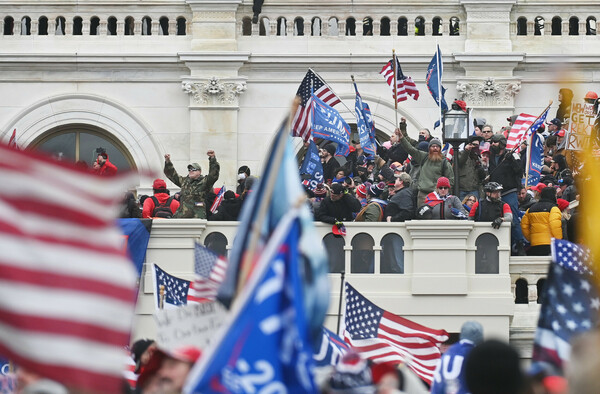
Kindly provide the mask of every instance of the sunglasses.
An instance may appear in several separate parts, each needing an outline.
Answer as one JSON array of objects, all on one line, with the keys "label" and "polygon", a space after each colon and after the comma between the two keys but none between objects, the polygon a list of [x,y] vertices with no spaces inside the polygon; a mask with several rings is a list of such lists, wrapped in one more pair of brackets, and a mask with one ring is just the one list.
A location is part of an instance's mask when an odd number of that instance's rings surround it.
[{"label": "sunglasses", "polygon": [[486,130],[482,131],[482,133],[491,133],[493,132],[489,130]]}]

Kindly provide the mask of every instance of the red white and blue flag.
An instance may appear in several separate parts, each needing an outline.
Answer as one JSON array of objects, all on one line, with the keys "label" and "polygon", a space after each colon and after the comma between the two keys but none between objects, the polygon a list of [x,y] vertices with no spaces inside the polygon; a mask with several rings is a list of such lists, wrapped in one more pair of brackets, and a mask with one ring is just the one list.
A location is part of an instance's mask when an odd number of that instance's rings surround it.
[{"label": "red white and blue flag", "polygon": [[438,361],[441,356],[440,345],[449,338],[448,333],[444,330],[431,329],[391,313],[380,308],[366,298],[350,285],[346,283],[345,293],[346,305],[344,320],[345,327],[344,332],[344,340],[362,356],[378,363],[391,362],[404,363],[426,382],[431,384]]},{"label": "red white and blue flag", "polygon": [[508,135],[506,149],[511,150],[516,147],[516,152],[520,152],[520,146],[523,141],[528,140],[531,135],[537,132],[538,128],[543,124],[547,116],[549,108],[538,118],[524,113],[519,114],[512,127]]},{"label": "red white and blue flag", "polygon": [[227,191],[224,184],[220,189],[216,196],[216,197],[210,209],[210,210],[213,214],[217,212],[218,208],[222,202],[224,197],[224,193]]},{"label": "red white and blue flag", "polygon": [[[408,96],[412,97],[414,100],[418,100],[419,96],[419,92],[412,78],[403,74],[400,64],[396,57],[394,57],[384,66],[380,72],[386,79],[387,83],[392,89],[392,94],[398,103],[399,102],[407,100]],[[395,58],[396,62],[396,78],[394,75],[394,70],[393,63]],[[394,79],[396,82],[396,89],[394,89]]]},{"label": "red white and blue flag", "polygon": [[109,178],[98,177],[32,152],[15,150],[0,144],[0,239],[0,354],[31,371],[82,392],[119,392],[122,384],[123,346],[128,345],[134,312],[137,275],[123,248],[122,235],[116,223],[122,191],[135,182],[134,174]]},{"label": "red white and blue flag", "polygon": [[195,247],[195,261],[194,268],[196,276],[190,287],[187,297],[188,302],[197,302],[202,303],[215,301],[218,290],[225,276],[227,268],[227,261],[223,258],[196,242]]}]

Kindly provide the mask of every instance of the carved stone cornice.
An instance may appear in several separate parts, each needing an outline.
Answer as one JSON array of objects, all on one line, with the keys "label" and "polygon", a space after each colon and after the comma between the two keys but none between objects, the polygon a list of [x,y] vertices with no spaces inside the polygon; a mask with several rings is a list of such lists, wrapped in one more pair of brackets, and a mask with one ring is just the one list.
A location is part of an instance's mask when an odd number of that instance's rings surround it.
[{"label": "carved stone cornice", "polygon": [[499,80],[489,77],[487,79],[467,80],[459,81],[456,86],[457,92],[469,107],[479,108],[492,107],[514,107],[514,99],[521,89],[521,82],[516,79]]},{"label": "carved stone cornice", "polygon": [[237,107],[239,96],[247,89],[245,78],[226,78],[220,79],[215,76],[208,79],[187,79],[182,82],[182,90],[190,95],[193,104],[209,107]]}]

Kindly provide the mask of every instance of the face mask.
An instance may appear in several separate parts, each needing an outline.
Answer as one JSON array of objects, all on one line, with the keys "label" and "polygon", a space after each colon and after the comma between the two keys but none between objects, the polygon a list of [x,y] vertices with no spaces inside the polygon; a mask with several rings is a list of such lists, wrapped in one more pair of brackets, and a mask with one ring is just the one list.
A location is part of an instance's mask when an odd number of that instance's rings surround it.
[{"label": "face mask", "polygon": [[419,135],[418,141],[421,142],[426,140],[426,137],[423,135]]},{"label": "face mask", "polygon": [[246,178],[246,174],[245,173],[242,173],[238,174],[238,181],[240,180],[244,180]]}]

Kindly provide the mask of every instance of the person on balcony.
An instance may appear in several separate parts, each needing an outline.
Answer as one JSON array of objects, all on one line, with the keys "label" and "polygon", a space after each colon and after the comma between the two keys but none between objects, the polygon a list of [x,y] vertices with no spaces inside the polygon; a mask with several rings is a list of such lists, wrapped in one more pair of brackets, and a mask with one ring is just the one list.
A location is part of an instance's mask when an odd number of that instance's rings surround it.
[{"label": "person on balcony", "polygon": [[527,251],[527,255],[532,256],[548,256],[551,252],[551,238],[562,239],[562,215],[557,205],[556,190],[554,187],[546,187],[541,192],[541,196],[540,201],[527,210],[521,221],[521,227],[525,238],[530,242],[531,246]]},{"label": "person on balcony", "polygon": [[361,209],[361,204],[355,197],[346,190],[344,184],[335,183],[330,186],[330,195],[322,200],[322,201],[316,216],[316,220],[326,223],[333,224],[340,223],[346,221],[352,221],[354,218],[354,214],[358,213]]},{"label": "person on balcony", "polygon": [[162,179],[158,178],[153,181],[153,196],[145,199],[143,203],[142,218],[151,218],[155,217],[164,218],[171,218],[175,213],[179,207],[180,203],[172,197],[170,197],[170,192],[167,188],[166,182]]},{"label": "person on balcony", "polygon": [[336,151],[336,147],[333,143],[329,143],[322,148],[320,152],[321,156],[321,160],[323,168],[323,173],[324,179],[327,184],[331,184],[332,180],[335,178],[336,172],[341,166],[338,161],[334,156]]},{"label": "person on balcony", "polygon": [[444,177],[440,177],[437,181],[436,190],[428,194],[425,199],[424,205],[430,207],[431,216],[430,219],[438,220],[455,219],[467,219],[468,215],[459,198],[450,194],[450,182],[448,178]]},{"label": "person on balcony", "polygon": [[384,216],[387,222],[403,222],[414,218],[414,209],[413,192],[411,186],[411,178],[409,174],[405,173],[400,173],[395,175],[396,178],[394,188],[394,193],[385,209]]},{"label": "person on balcony", "polygon": [[356,216],[355,221],[360,222],[378,222],[382,221],[387,201],[382,200],[379,198],[382,194],[386,186],[384,182],[380,182],[372,185],[367,189],[367,205],[362,208]]},{"label": "person on balcony", "polygon": [[470,136],[463,150],[459,152],[458,158],[460,195],[458,197],[462,199],[469,194],[474,195],[479,198],[482,182],[486,175],[486,173],[480,162],[480,157],[479,148],[482,138],[477,136]]},{"label": "person on balcony", "polygon": [[492,226],[498,230],[504,221],[508,222],[512,222],[512,212],[509,205],[501,200],[500,194],[502,190],[502,186],[495,182],[490,182],[484,186],[485,198],[482,199],[476,202],[472,207],[469,214],[469,219],[479,222],[492,222]]},{"label": "person on balcony", "polygon": [[205,203],[206,197],[219,177],[220,166],[216,159],[214,150],[210,150],[206,152],[209,159],[209,172],[207,176],[202,176],[201,168],[198,163],[192,163],[187,166],[188,172],[188,177],[179,176],[173,165],[170,158],[170,154],[165,154],[165,160],[164,173],[173,183],[181,188],[180,201],[180,205],[173,218],[195,218],[206,219],[207,215]]}]

